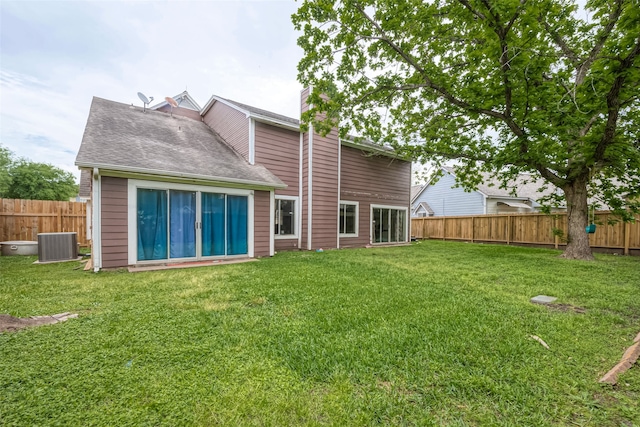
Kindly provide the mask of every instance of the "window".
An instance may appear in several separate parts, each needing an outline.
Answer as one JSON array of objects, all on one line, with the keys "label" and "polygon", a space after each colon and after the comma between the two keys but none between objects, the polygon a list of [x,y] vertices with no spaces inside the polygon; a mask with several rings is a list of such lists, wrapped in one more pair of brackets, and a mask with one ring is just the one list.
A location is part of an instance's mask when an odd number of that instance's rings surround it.
[{"label": "window", "polygon": [[341,237],[358,237],[358,202],[340,202],[339,221],[339,233]]},{"label": "window", "polygon": [[407,241],[406,232],[406,209],[380,206],[372,206],[372,229],[373,243],[394,243]]},{"label": "window", "polygon": [[282,196],[276,197],[275,204],[275,237],[282,237],[293,238],[297,236],[296,221],[296,198],[288,198]]},{"label": "window", "polygon": [[129,206],[128,219],[129,225],[128,235],[129,263],[133,264],[163,260],[181,260],[252,255],[252,231],[253,201],[249,190],[230,189],[196,186],[183,184],[128,180],[128,200]]}]

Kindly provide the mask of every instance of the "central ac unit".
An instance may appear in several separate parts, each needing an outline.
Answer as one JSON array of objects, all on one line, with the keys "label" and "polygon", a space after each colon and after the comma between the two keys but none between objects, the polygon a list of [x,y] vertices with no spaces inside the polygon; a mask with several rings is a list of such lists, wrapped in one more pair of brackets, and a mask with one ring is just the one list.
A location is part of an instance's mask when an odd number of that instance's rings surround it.
[{"label": "central ac unit", "polygon": [[38,233],[38,252],[39,262],[44,262],[70,260],[76,259],[78,255],[77,238],[77,232],[62,232],[58,233]]}]

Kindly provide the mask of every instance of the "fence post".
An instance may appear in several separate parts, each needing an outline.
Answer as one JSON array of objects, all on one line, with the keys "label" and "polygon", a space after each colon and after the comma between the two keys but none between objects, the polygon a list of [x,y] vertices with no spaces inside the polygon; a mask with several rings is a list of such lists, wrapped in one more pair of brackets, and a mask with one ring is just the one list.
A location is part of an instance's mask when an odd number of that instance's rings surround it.
[{"label": "fence post", "polygon": [[511,230],[511,217],[509,214],[507,217],[507,222],[506,226],[507,230],[506,237],[506,244],[508,245],[510,244]]},{"label": "fence post", "polygon": [[554,245],[555,249],[558,249],[559,245],[559,237],[557,233],[558,231],[558,216],[556,215],[554,215]]},{"label": "fence post", "polygon": [[62,221],[61,208],[59,205],[56,210],[57,210],[57,232],[62,232]]},{"label": "fence post", "polygon": [[625,222],[624,227],[624,255],[629,255],[630,239],[631,229],[631,225],[629,222]]},{"label": "fence post", "polygon": [[475,232],[475,216],[472,216],[472,231],[471,240],[472,244],[474,242]]},{"label": "fence post", "polygon": [[445,240],[446,232],[446,218],[447,217],[443,216],[442,237],[442,240]]}]

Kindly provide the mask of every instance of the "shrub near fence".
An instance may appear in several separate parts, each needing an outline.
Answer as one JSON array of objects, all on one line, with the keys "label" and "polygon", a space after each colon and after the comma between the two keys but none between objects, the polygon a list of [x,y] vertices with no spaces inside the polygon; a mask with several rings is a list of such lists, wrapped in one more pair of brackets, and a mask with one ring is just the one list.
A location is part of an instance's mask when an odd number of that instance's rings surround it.
[{"label": "shrub near fence", "polygon": [[86,203],[78,202],[7,199],[0,199],[0,241],[24,240],[36,242],[38,233],[59,232],[77,232],[78,243],[83,246],[88,246],[87,236]]},{"label": "shrub near fence", "polygon": [[[563,240],[567,233],[566,213],[554,213],[549,215],[540,213],[531,214],[507,214],[467,216],[411,218],[411,236],[422,240],[427,238],[449,240],[457,240],[475,242],[488,242],[524,245],[543,245],[558,248],[566,244]],[[608,221],[615,218],[609,211],[595,213],[596,232],[589,236],[591,248],[610,250],[620,250],[625,254],[640,255],[640,217],[636,218],[636,223],[628,223],[618,222],[610,226]]]}]

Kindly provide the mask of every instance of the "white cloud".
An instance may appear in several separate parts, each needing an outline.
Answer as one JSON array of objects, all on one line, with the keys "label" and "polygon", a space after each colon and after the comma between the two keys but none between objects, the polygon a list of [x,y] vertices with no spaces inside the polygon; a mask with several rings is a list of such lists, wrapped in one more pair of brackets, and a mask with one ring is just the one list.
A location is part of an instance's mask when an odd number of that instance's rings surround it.
[{"label": "white cloud", "polygon": [[79,175],[74,162],[84,129],[92,97],[97,96],[121,102],[141,104],[135,93],[140,91],[159,100],[179,93],[185,89],[202,105],[214,94],[294,117],[298,117],[300,86],[296,81],[296,65],[302,51],[294,44],[297,36],[290,22],[290,16],[298,5],[294,2],[84,2],[20,2],[3,0],[0,4],[2,47],[0,51],[0,109],[1,143],[17,154],[38,162],[48,162]]}]

